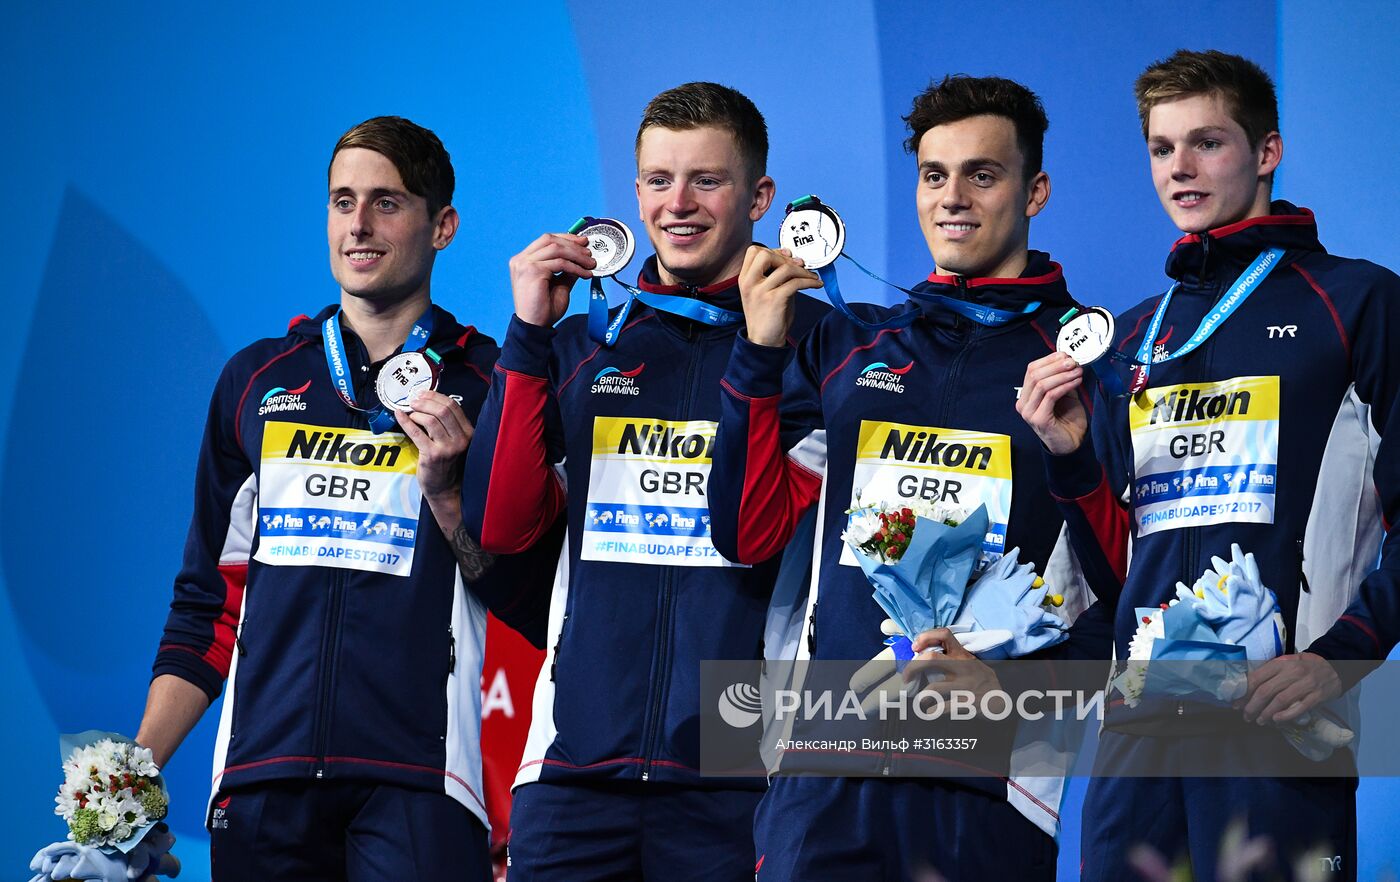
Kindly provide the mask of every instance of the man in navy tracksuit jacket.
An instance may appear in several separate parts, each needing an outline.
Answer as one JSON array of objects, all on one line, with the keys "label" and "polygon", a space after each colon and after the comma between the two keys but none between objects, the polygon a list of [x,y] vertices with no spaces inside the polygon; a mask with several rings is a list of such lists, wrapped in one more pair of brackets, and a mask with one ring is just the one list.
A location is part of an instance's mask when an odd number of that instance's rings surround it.
[{"label": "man in navy tracksuit jacket", "polygon": [[[775,558],[739,568],[720,556],[711,542],[705,482],[719,404],[715,393],[739,325],[712,325],[636,301],[613,347],[591,340],[585,315],[560,320],[573,283],[596,267],[582,236],[543,236],[510,262],[516,308],[467,464],[462,511],[468,528],[489,552],[529,548],[561,516],[569,528],[552,600],[547,653],[536,688],[531,729],[515,788],[509,849],[511,879],[751,879],[753,870],[752,816],[763,780],[699,778],[699,668],[701,660],[761,658],[764,620],[780,562]],[[774,181],[763,174],[768,142],[762,117],[747,97],[720,85],[693,82],[659,94],[647,107],[638,135],[638,195],[641,214],[657,256],[643,266],[638,283],[644,294],[688,298],[737,313],[741,303],[734,278],[758,220],[773,200]],[[821,302],[805,298],[797,307],[793,333],[799,336],[827,310]]]},{"label": "man in navy tracksuit jacket", "polygon": [[[908,120],[919,162],[918,209],[922,228],[938,270],[914,290],[916,297],[892,308],[853,306],[869,325],[906,315],[910,324],[869,330],[836,313],[826,317],[801,345],[786,372],[785,303],[817,278],[784,253],[752,248],[741,279],[748,334],[737,339],[722,385],[723,408],[710,487],[717,548],[737,562],[766,560],[785,544],[804,510],[819,502],[816,563],[798,659],[866,659],[881,649],[884,613],[872,598],[872,588],[840,537],[854,499],[911,498],[988,507],[992,525],[983,552],[993,558],[1014,547],[1068,597],[1066,612],[1075,616],[1093,601],[1078,581],[1044,480],[1037,441],[1014,411],[1023,370],[1017,361],[1053,351],[1059,316],[1073,305],[1059,265],[1027,246],[1030,220],[1049,199],[1049,179],[1041,169],[1041,144],[1047,123],[1038,99],[1021,85],[999,78],[951,77],[918,96]],[[913,879],[932,869],[947,879],[1054,878],[1060,780],[1009,780],[1000,769],[968,770],[954,754],[955,777],[892,780],[888,777],[937,775],[912,758],[871,753],[863,758],[862,778],[802,777],[810,758],[789,750],[760,807],[755,832],[761,879]],[[959,310],[967,305],[1001,310],[1003,323],[974,320]],[[1109,647],[1102,625],[1097,640],[1085,638],[1103,659]],[[946,634],[942,639],[950,657],[971,657]]]},{"label": "man in navy tracksuit jacket", "polygon": [[[1047,446],[1050,478],[1086,568],[1112,572],[1123,585],[1115,631],[1117,657],[1126,659],[1139,608],[1169,601],[1177,581],[1191,584],[1235,543],[1256,557],[1264,584],[1275,592],[1287,631],[1285,654],[1252,671],[1242,713],[1187,703],[1145,701],[1131,712],[1112,701],[1098,756],[1100,768],[1178,769],[1191,775],[1191,756],[1210,755],[1229,768],[1269,768],[1269,757],[1292,756],[1273,723],[1289,721],[1339,695],[1346,686],[1329,660],[1383,660],[1400,637],[1400,569],[1391,528],[1400,512],[1400,462],[1393,447],[1400,436],[1400,358],[1386,337],[1400,322],[1400,279],[1381,266],[1325,253],[1311,212],[1270,198],[1271,178],[1283,151],[1272,84],[1258,67],[1234,55],[1181,52],[1145,71],[1136,88],[1156,186],[1165,209],[1183,232],[1167,259],[1167,273],[1176,283],[1154,339],[1143,340],[1164,298],[1152,297],[1117,318],[1115,348],[1131,358],[1148,342],[1152,361],[1177,352],[1244,273],[1270,248],[1281,251],[1275,267],[1197,350],[1152,364],[1146,389],[1132,398],[1101,395],[1090,437],[1083,432],[1077,394],[1083,371],[1055,356],[1029,367],[1021,407]],[[1356,878],[1355,781],[1350,752],[1343,749],[1307,778],[1094,778],[1084,810],[1084,879],[1123,879],[1131,846],[1145,841],[1169,860],[1189,860],[1197,879],[1214,879],[1221,837],[1232,817],[1243,816],[1250,835],[1270,838],[1280,860],[1274,872],[1292,879],[1298,861],[1324,859],[1329,878]],[[1210,480],[1221,472],[1248,475],[1244,482]]]},{"label": "man in navy tracksuit jacket", "polygon": [[[216,749],[209,820],[214,880],[489,878],[479,739],[480,686],[486,607],[465,587],[488,563],[461,529],[458,467],[472,430],[466,418],[484,399],[497,346],[430,302],[429,284],[434,255],[450,243],[457,226],[450,159],[435,135],[403,119],[383,116],[351,128],[336,146],[329,171],[328,230],[332,270],[342,290],[341,304],[293,320],[286,334],[254,343],[230,358],[214,390],[197,471],[194,515],[138,739],[163,765],[228,679]],[[423,347],[441,367],[438,387],[371,429],[378,370],[392,354]],[[332,385],[336,367],[345,377],[348,394]]]}]

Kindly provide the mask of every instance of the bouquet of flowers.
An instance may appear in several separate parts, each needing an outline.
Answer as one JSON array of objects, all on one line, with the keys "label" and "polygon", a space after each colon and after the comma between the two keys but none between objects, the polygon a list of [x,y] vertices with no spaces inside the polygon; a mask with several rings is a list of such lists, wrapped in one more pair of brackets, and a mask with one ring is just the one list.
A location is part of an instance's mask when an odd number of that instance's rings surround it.
[{"label": "bouquet of flowers", "polygon": [[169,803],[168,793],[149,750],[115,734],[90,731],[61,739],[64,761],[65,780],[56,798],[55,813],[67,822],[70,840],[82,845],[115,849],[124,854],[135,848],[154,824],[166,816]]},{"label": "bouquet of flowers", "polygon": [[891,620],[884,628],[889,655],[899,662],[913,657],[909,638],[932,628],[947,627],[968,636],[959,639],[968,650],[985,658],[1021,655],[1057,643],[1065,637],[1063,622],[1047,609],[1062,602],[1061,596],[1052,594],[1029,564],[1017,566],[1018,550],[1010,551],[973,581],[990,519],[983,505],[970,514],[965,509],[945,503],[917,502],[897,507],[861,506],[858,499],[842,538],[852,547],[858,562],[873,587],[875,599]]},{"label": "bouquet of flowers", "polygon": [[[1175,598],[1156,609],[1136,609],[1139,625],[1130,643],[1128,665],[1112,683],[1124,695],[1126,706],[1135,707],[1146,697],[1182,698],[1223,706],[1232,704],[1248,692],[1248,662],[1265,662],[1283,653],[1286,631],[1274,592],[1263,585],[1256,560],[1233,544],[1231,562],[1213,556],[1211,565],[1191,587],[1178,583]],[[1318,710],[1279,727],[1297,751],[1318,761],[1354,740],[1354,731]],[[1159,660],[1207,664],[1149,665]]]}]

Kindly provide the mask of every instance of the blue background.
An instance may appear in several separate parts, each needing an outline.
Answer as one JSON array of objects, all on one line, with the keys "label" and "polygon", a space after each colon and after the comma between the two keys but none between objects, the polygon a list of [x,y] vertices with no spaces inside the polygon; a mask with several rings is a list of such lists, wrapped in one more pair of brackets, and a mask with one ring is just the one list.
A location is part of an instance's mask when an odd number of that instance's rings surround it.
[{"label": "blue background", "polygon": [[[1400,81],[1400,7],[1389,3],[1257,2],[982,4],[810,0],[801,6],[741,0],[696,4],[537,2],[525,7],[427,0],[397,9],[285,3],[96,5],[7,3],[0,55],[3,91],[7,323],[0,324],[0,669],[9,692],[0,737],[7,786],[0,812],[0,876],[19,877],[33,849],[64,832],[49,810],[60,779],[56,733],[100,727],[134,734],[191,507],[191,478],[208,395],[221,363],[236,349],[335,299],[324,238],[325,168],[336,136],[356,121],[384,112],[408,116],[436,130],[454,156],[463,229],[437,265],[435,299],[498,338],[510,311],[506,260],[536,236],[588,213],[634,218],[632,143],[641,106],[657,91],[691,79],[717,79],[749,93],[769,119],[778,207],[759,225],[759,237],[772,242],[783,202],[815,190],[848,220],[848,251],[890,279],[912,282],[932,269],[913,212],[914,171],[900,118],[919,88],[948,72],[996,73],[1022,80],[1041,94],[1052,122],[1045,150],[1054,196],[1032,230],[1032,245],[1055,254],[1080,300],[1122,308],[1162,286],[1161,263],[1174,232],[1155,202],[1130,87],[1143,65],[1182,46],[1243,52],[1267,67],[1279,82],[1286,153],[1275,192],[1316,210],[1329,249],[1400,267],[1392,210],[1400,194],[1393,155],[1400,128],[1392,92]],[[217,709],[211,710],[169,767],[186,879],[208,878],[202,818]],[[1400,864],[1399,781],[1361,783],[1361,878]],[[1065,809],[1061,878],[1076,877],[1079,781]],[[850,278],[848,298],[877,299],[888,293]]]}]

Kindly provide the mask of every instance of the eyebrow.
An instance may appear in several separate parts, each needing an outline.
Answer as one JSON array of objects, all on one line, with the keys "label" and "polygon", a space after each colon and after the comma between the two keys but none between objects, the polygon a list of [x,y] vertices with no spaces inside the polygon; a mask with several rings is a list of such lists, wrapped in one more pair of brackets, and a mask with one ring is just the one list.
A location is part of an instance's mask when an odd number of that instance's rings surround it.
[{"label": "eyebrow", "polygon": [[[1005,172],[1006,168],[1001,162],[989,157],[979,157],[966,160],[960,164],[961,171],[969,171],[981,168],[992,168]],[[934,160],[927,160],[919,164],[920,171],[929,170],[943,171],[947,168],[945,163]]]},{"label": "eyebrow", "polygon": [[[377,188],[369,192],[371,197],[384,196],[396,197],[402,200],[406,200],[410,194],[400,190],[389,188]],[[329,195],[334,196],[344,194],[354,195],[355,192],[353,188],[347,186],[343,186],[331,190]]]},{"label": "eyebrow", "polygon": [[[1196,139],[1207,135],[1229,135],[1229,130],[1222,126],[1210,125],[1195,128],[1191,130],[1186,134],[1185,139],[1190,140]],[[1167,143],[1171,140],[1163,135],[1151,135],[1148,139],[1149,143]]]},{"label": "eyebrow", "polygon": [[[701,175],[725,179],[732,177],[731,173],[723,169],[702,169],[689,170],[686,174],[690,177],[701,176]],[[639,169],[638,177],[646,177],[654,175],[678,176],[668,169],[658,168]]]}]

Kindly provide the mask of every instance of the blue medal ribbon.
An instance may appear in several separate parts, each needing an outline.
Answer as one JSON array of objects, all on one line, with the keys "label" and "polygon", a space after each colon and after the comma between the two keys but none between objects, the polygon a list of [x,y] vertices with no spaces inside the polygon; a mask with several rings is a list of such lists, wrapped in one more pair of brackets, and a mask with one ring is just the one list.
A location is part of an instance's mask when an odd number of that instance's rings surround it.
[{"label": "blue medal ribbon", "polygon": [[743,314],[709,304],[696,298],[647,292],[615,279],[616,283],[630,294],[610,323],[608,319],[609,304],[600,278],[594,277],[590,287],[588,326],[590,339],[609,347],[613,346],[619,336],[634,303],[639,301],[654,309],[683,317],[709,326],[722,327],[736,324],[743,320]]},{"label": "blue medal ribbon", "polygon": [[[1007,310],[942,295],[926,293],[896,285],[882,278],[843,252],[841,256],[872,278],[904,293],[915,300],[949,310],[978,324],[989,327],[998,327],[1034,313],[1042,304],[1038,301],[1030,302],[1020,310]],[[867,322],[856,315],[845,302],[840,290],[834,263],[819,268],[817,272],[823,283],[823,289],[832,305],[848,319],[859,326],[869,330],[908,326],[919,318],[919,313],[910,311],[878,322]]]},{"label": "blue medal ribbon", "polygon": [[[1246,268],[1200,323],[1197,329],[1179,350],[1154,361],[1168,361],[1185,356],[1203,344],[1225,320],[1239,308],[1276,267],[1286,252],[1281,247],[1263,250],[1250,266]],[[1134,394],[1146,388],[1151,367],[1154,362],[1152,355],[1155,341],[1173,294],[1179,286],[1177,282],[1163,295],[1151,319],[1136,357],[1129,392]]]},{"label": "blue medal ribbon", "polygon": [[[333,386],[344,403],[352,409],[366,414],[372,431],[377,435],[396,426],[395,416],[380,403],[369,409],[358,406],[342,340],[340,325],[341,309],[337,311],[322,324],[326,359]],[[431,305],[414,324],[401,350],[405,352],[425,350],[433,327]],[[428,350],[428,354],[436,359],[435,354]]]}]

